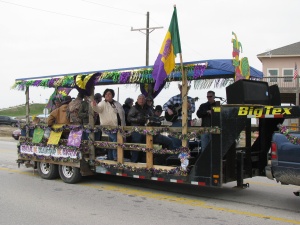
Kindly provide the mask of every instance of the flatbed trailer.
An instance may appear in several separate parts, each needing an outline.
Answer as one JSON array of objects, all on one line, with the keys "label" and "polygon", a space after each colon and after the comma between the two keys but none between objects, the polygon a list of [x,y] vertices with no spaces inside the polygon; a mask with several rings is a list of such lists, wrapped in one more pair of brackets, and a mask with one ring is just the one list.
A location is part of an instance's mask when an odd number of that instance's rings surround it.
[{"label": "flatbed trailer", "polygon": [[[244,179],[256,176],[265,176],[265,166],[267,165],[272,133],[278,129],[277,125],[282,122],[288,110],[281,106],[249,105],[242,104],[232,105],[222,105],[214,108],[211,127],[189,127],[186,134],[181,134],[183,128],[165,127],[116,127],[94,126],[93,118],[90,118],[90,126],[79,127],[65,126],[59,129],[52,129],[52,133],[63,130],[82,129],[90,134],[88,140],[82,140],[79,148],[68,146],[66,139],[60,139],[59,145],[47,145],[47,139],[43,139],[40,143],[33,143],[32,138],[28,134],[30,129],[41,128],[45,130],[47,126],[38,125],[34,126],[29,125],[29,86],[34,83],[45,83],[46,78],[49,87],[55,87],[53,80],[60,81],[59,85],[63,87],[74,87],[74,79],[69,78],[75,75],[68,74],[55,78],[42,77],[45,81],[41,81],[41,77],[35,78],[16,79],[15,87],[25,87],[27,109],[27,123],[20,128],[27,129],[26,136],[21,136],[17,161],[19,165],[24,164],[28,167],[37,168],[41,177],[45,179],[53,179],[59,176],[65,183],[77,183],[82,176],[93,175],[97,173],[166,182],[187,184],[211,187],[219,187],[228,182],[236,181],[238,187],[245,187],[249,185],[244,183]],[[160,146],[153,144],[153,135],[160,133],[166,133],[171,136],[179,138],[186,142],[199,137],[203,132],[212,134],[212,140],[205,150],[199,151],[194,151],[183,145],[181,148],[173,150],[164,149]],[[124,151],[143,151],[146,155],[146,163],[134,163],[124,161]],[[114,143],[103,140],[94,142],[94,132],[100,130],[107,132],[118,132],[118,142]],[[146,134],[146,143],[124,143],[124,137],[129,136],[134,130]],[[107,160],[96,153],[95,149],[109,149],[117,148],[118,156],[117,161]],[[178,158],[174,157],[167,161],[167,165],[153,165],[153,154],[166,154],[184,156]],[[259,118],[258,130],[259,134],[255,141],[251,141],[252,133],[251,118]],[[204,76],[199,79],[232,79],[234,75],[234,68],[231,73],[219,74],[215,77]],[[99,85],[116,84],[116,80],[112,81],[112,77],[106,76],[101,80],[95,81],[93,85]],[[203,61],[186,63],[185,71],[188,76],[193,77],[190,68]],[[238,146],[237,142],[241,134],[245,132],[245,146]],[[170,81],[180,81],[180,72],[175,71]],[[211,62],[206,62],[208,73],[216,70]],[[186,156],[190,160],[187,169],[180,163]],[[94,74],[109,74],[111,71],[93,71]],[[143,74],[147,75],[147,68],[142,68]],[[94,86],[90,90],[92,99],[94,91]],[[138,72],[131,72],[132,76],[137,76]],[[152,79],[144,79],[144,81],[151,83]],[[129,71],[129,69],[122,69],[122,71]],[[141,83],[142,78],[137,81]]]}]

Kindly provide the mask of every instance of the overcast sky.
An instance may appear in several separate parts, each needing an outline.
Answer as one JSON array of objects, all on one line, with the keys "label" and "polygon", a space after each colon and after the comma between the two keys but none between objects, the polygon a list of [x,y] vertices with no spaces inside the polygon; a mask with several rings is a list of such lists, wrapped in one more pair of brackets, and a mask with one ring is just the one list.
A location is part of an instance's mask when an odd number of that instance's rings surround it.
[{"label": "overcast sky", "polygon": [[[153,31],[150,35],[149,65],[153,65],[171,20],[174,5],[176,3],[181,41],[183,62],[211,59],[231,59],[232,47],[232,31],[236,33],[243,48],[242,57],[248,57],[250,65],[262,71],[262,65],[255,55],[277,48],[294,43],[299,41],[300,28],[299,23],[300,0],[172,0],[153,0],[149,1],[137,0],[56,0],[49,1],[37,0],[0,0],[0,69],[1,79],[0,108],[12,106],[25,103],[25,96],[23,91],[9,90],[16,78],[40,76],[139,66],[145,66],[145,54],[146,39],[143,33],[130,29],[144,28],[146,24],[146,13],[150,12],[150,27],[165,27]],[[46,90],[38,88],[31,88],[31,101],[44,103],[54,89]],[[162,104],[178,92],[177,88],[171,88],[156,98],[156,104]],[[120,102],[124,103],[126,97],[136,98],[140,91],[133,88],[126,92],[122,86],[120,90]],[[206,100],[206,90],[192,90],[189,94],[193,97],[200,97],[197,107]],[[217,95],[226,97],[224,90],[215,90]],[[105,88],[101,87],[95,90],[102,93]],[[114,86],[116,93],[118,88]]]}]

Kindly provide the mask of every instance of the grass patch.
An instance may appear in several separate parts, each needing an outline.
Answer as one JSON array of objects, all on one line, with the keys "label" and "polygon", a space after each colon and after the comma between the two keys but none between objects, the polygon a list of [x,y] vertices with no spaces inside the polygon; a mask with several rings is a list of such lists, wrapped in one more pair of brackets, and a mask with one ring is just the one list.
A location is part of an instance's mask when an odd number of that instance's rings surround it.
[{"label": "grass patch", "polygon": [[[25,104],[24,106],[14,107],[16,108],[11,108],[3,110],[0,111],[0,115],[3,115],[15,117],[26,116],[26,109]],[[43,114],[43,111],[45,107],[45,104],[30,104],[30,111],[29,115],[31,116],[36,115]]]}]

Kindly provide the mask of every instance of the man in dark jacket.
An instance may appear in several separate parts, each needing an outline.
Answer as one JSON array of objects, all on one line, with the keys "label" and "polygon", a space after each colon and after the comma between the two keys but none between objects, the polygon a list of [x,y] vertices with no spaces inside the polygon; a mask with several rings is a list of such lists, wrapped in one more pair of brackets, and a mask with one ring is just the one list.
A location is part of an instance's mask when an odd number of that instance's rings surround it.
[{"label": "man in dark jacket", "polygon": [[[147,118],[153,116],[153,112],[151,108],[146,104],[146,99],[144,95],[140,94],[137,99],[137,101],[134,106],[130,108],[127,118],[128,122],[133,126],[145,126],[146,122],[147,122]],[[145,135],[141,134],[138,132],[132,132],[132,136],[131,134],[133,144],[134,143],[145,143]],[[138,162],[140,157],[139,151],[131,151],[131,161],[134,162]]]},{"label": "man in dark jacket", "polygon": [[[144,95],[140,94],[142,95],[139,95],[137,101],[133,107],[130,110],[128,114],[128,120],[131,124],[133,126],[145,126],[146,123],[148,118],[154,118],[155,116],[153,113],[153,108],[150,106],[146,104],[146,100]],[[166,136],[160,134],[156,134],[158,135],[153,136],[153,143],[162,145],[165,148],[170,149],[168,150],[174,149],[172,140]],[[135,143],[145,143],[146,139],[145,135],[141,134],[138,132],[133,132],[132,135],[132,142]],[[134,162],[138,162],[140,157],[140,152],[138,151],[132,151],[131,154],[132,154],[131,161]],[[167,157],[160,157],[156,155],[154,158],[154,163],[157,164],[164,164],[165,162],[165,158]],[[160,115],[162,112],[162,108],[160,107],[155,108],[160,112]]]},{"label": "man in dark jacket", "polygon": [[[210,90],[210,91],[207,92],[207,97],[208,101],[200,105],[199,109],[197,111],[197,116],[202,119],[202,123],[201,126],[204,127],[211,127],[211,115],[213,111],[213,107],[217,106],[216,105],[215,98],[215,92]],[[203,152],[211,140],[211,135],[207,133],[201,135],[201,148]]]}]

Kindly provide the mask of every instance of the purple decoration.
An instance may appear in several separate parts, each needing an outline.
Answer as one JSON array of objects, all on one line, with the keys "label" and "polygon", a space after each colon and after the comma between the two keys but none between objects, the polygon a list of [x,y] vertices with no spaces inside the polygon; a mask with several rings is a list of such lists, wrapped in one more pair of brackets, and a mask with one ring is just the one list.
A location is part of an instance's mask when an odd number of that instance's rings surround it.
[{"label": "purple decoration", "polygon": [[164,68],[164,63],[160,60],[162,59],[162,55],[160,53],[157,58],[153,67],[153,69],[152,76],[155,81],[154,91],[155,89],[155,91],[159,90],[159,89],[161,85],[164,81],[167,76],[166,72]]},{"label": "purple decoration", "polygon": [[120,76],[120,83],[127,83],[127,82],[129,79],[131,75],[131,72],[122,72]]},{"label": "purple decoration", "polygon": [[72,146],[79,147],[81,143],[81,139],[83,131],[82,129],[78,130],[76,129],[72,129],[69,135],[68,141],[67,145],[70,146]]},{"label": "purple decoration", "polygon": [[205,70],[206,66],[207,65],[195,65],[194,70],[194,74],[193,78],[195,79],[200,78],[203,74]]},{"label": "purple decoration", "polygon": [[49,87],[54,87],[54,83],[59,79],[57,78],[52,78],[51,81],[50,79],[48,83]]},{"label": "purple decoration", "polygon": [[42,80],[35,80],[33,84],[31,85],[33,86],[37,86],[35,87],[39,86]]},{"label": "purple decoration", "polygon": [[[166,80],[164,80],[162,84],[160,86],[156,92],[155,90],[153,94],[152,92],[152,96],[154,100],[156,96],[161,92],[164,87],[166,83]],[[140,89],[141,93],[147,97],[148,97],[149,93],[148,92],[145,88],[145,84],[140,83],[142,84],[140,84]]]},{"label": "purple decoration", "polygon": [[159,89],[161,85],[164,81],[167,76],[164,66],[164,62],[160,59],[162,59],[162,57],[167,58],[169,54],[170,56],[171,51],[171,47],[172,43],[171,39],[167,39],[165,43],[163,54],[159,54],[154,64],[153,69],[152,76],[155,81],[154,91],[155,89],[155,91],[159,90]]},{"label": "purple decoration", "polygon": [[97,75],[95,75],[94,85],[95,84],[97,84],[101,75],[101,73],[97,73]]},{"label": "purple decoration", "polygon": [[25,86],[24,83],[22,84],[20,84],[18,88],[18,90],[23,90],[21,91],[25,90]]}]

